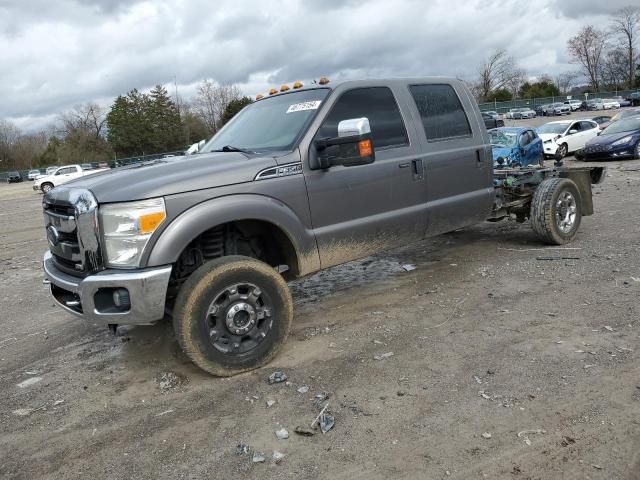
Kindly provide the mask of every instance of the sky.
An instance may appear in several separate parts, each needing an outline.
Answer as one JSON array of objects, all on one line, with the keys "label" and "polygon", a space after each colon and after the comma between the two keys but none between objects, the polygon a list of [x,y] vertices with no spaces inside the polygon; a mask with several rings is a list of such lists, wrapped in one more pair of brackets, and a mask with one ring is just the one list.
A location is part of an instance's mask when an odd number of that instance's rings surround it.
[{"label": "sky", "polygon": [[89,101],[109,106],[115,97],[134,88],[145,90],[162,83],[174,94],[176,85],[181,98],[188,100],[201,80],[238,84],[245,94],[252,96],[281,84],[327,76],[331,79],[441,75],[473,80],[483,59],[496,49],[505,49],[531,77],[577,70],[567,57],[566,41],[588,22],[603,29],[608,23],[608,15],[617,8],[633,3],[629,0],[539,0],[530,3],[519,0],[420,0],[287,0],[281,1],[221,0],[0,0],[0,119],[8,119],[27,132],[52,124],[60,113]]}]

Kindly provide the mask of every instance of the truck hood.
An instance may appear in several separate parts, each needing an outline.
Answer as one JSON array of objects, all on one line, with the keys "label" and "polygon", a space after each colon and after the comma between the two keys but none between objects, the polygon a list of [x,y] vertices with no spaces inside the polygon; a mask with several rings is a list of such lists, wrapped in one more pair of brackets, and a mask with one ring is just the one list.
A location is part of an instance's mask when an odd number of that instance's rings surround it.
[{"label": "truck hood", "polygon": [[186,156],[165,158],[117,168],[67,182],[64,186],[87,188],[93,193],[99,203],[107,203],[129,201],[163,196],[180,193],[253,181],[257,173],[266,168],[276,166],[276,160],[272,157],[248,157],[244,154],[235,152],[220,152]]}]

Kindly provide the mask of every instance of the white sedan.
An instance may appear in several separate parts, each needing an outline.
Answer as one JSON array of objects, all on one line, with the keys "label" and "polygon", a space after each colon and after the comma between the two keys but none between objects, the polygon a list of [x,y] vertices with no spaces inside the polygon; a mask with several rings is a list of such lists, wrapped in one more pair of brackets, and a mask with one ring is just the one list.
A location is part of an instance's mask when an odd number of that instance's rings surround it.
[{"label": "white sedan", "polygon": [[550,122],[545,124],[536,129],[538,136],[543,140],[543,150],[545,156],[555,156],[557,152],[561,158],[570,153],[583,148],[588,140],[597,136],[600,130],[598,124],[591,120],[577,120],[575,121],[566,120]]},{"label": "white sedan", "polygon": [[620,104],[617,100],[613,99],[604,99],[602,100],[604,108],[605,109],[618,109],[620,108]]}]

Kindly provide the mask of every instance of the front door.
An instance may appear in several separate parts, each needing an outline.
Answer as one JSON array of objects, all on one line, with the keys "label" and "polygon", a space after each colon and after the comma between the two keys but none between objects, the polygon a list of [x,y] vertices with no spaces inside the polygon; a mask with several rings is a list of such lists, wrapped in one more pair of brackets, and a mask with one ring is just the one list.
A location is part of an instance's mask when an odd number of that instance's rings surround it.
[{"label": "front door", "polygon": [[[325,170],[312,170],[305,166],[305,172],[312,222],[318,245],[322,269],[423,238],[425,226],[426,195],[422,160],[419,154],[419,142],[411,122],[403,118],[393,91],[385,85],[337,90],[330,99],[330,110],[319,126],[314,139],[338,136],[338,122],[343,120],[366,117],[370,122],[375,159],[372,164],[355,166],[333,166]],[[308,154],[311,165],[318,154],[312,141]]]}]

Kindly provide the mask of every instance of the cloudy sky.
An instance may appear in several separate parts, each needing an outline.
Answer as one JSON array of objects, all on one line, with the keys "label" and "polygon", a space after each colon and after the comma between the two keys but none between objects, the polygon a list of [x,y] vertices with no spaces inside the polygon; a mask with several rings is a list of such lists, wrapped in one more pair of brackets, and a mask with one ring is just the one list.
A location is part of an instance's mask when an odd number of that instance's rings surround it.
[{"label": "cloudy sky", "polygon": [[275,85],[327,75],[334,79],[390,76],[455,75],[471,80],[485,55],[498,48],[505,48],[532,77],[545,73],[553,75],[577,68],[567,62],[566,40],[587,22],[605,28],[608,14],[632,0],[496,0],[345,0],[265,1],[243,0],[0,0],[0,116],[27,130],[44,127],[61,112],[83,102],[94,101],[109,105],[114,97],[133,88],[146,89],[157,83],[172,86],[176,80],[180,96],[188,99],[203,77],[222,83],[236,83],[250,96]]}]

